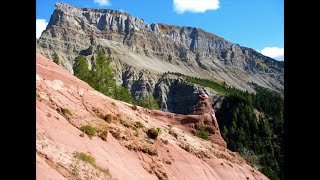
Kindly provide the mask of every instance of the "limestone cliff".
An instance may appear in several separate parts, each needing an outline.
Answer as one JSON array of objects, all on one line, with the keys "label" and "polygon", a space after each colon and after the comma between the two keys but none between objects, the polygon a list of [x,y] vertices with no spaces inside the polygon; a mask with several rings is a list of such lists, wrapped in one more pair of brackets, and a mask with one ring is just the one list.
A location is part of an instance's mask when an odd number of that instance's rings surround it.
[{"label": "limestone cliff", "polygon": [[[71,72],[75,57],[79,54],[85,55],[90,63],[97,49],[104,49],[110,58],[114,67],[118,78],[117,81],[121,84],[121,74],[125,74],[119,67],[123,65],[137,68],[136,74],[143,72],[149,72],[146,77],[150,74],[154,82],[154,76],[168,71],[175,72],[179,72],[191,76],[206,78],[215,78],[225,82],[230,85],[243,90],[254,91],[247,83],[251,82],[283,93],[283,79],[284,68],[283,63],[267,57],[251,49],[237,45],[227,41],[222,38],[194,27],[183,27],[164,24],[147,23],[142,19],[134,17],[127,13],[114,10],[104,10],[85,8],[80,8],[58,2],[46,29],[37,42],[37,51],[40,52],[50,58],[53,52],[57,52],[62,62],[61,66]],[[142,89],[136,86],[135,84],[133,89]]]}]

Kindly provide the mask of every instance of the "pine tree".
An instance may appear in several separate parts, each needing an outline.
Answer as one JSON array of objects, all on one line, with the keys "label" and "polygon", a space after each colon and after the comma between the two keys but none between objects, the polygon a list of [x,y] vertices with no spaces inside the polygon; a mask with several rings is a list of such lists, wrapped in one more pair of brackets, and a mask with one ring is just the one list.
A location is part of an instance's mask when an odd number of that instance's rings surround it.
[{"label": "pine tree", "polygon": [[92,86],[92,76],[90,70],[88,69],[88,65],[87,61],[85,57],[81,55],[80,55],[76,57],[74,67],[73,65],[74,75],[76,76],[80,79],[86,82],[91,86]]},{"label": "pine tree", "polygon": [[257,119],[254,113],[254,117],[253,115],[252,120],[250,126],[250,131],[253,135],[254,134],[258,133],[258,126]]},{"label": "pine tree", "polygon": [[139,105],[146,108],[151,109],[156,109],[156,110],[160,109],[156,101],[150,93],[146,94],[148,95],[142,97],[138,102],[138,106]]},{"label": "pine tree", "polygon": [[93,67],[93,73],[92,71],[93,77],[93,88],[97,90],[108,96],[113,97],[115,96],[115,92],[116,86],[113,72],[110,66],[110,62],[107,58],[103,51],[100,50],[96,58],[95,63]]},{"label": "pine tree", "polygon": [[224,141],[225,139],[228,144],[228,138],[229,132],[227,128],[225,127],[227,126],[223,126],[223,129],[222,134]]},{"label": "pine tree", "polygon": [[116,85],[115,95],[115,99],[116,99],[127,102],[132,104],[136,104],[136,102],[132,96],[131,97],[131,93],[123,86],[121,85],[117,87]]},{"label": "pine tree", "polygon": [[245,143],[246,139],[246,135],[242,127],[241,127],[237,130],[237,134],[239,142],[244,142],[241,144],[245,144],[243,145],[247,144]]}]

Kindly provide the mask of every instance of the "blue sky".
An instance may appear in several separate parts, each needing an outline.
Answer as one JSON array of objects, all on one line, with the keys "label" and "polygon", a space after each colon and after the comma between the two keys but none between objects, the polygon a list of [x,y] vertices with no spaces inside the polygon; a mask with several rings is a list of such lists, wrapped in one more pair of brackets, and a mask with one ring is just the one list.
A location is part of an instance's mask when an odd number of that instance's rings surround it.
[{"label": "blue sky", "polygon": [[266,55],[279,60],[284,60],[283,54],[284,50],[284,0],[63,0],[59,1],[53,0],[36,0],[37,38],[46,27],[54,8],[55,2],[62,2],[80,7],[84,7],[121,10],[127,12],[133,16],[142,18],[148,23],[163,23],[176,25],[197,27],[217,35],[233,43],[237,43],[243,46],[252,48]]}]

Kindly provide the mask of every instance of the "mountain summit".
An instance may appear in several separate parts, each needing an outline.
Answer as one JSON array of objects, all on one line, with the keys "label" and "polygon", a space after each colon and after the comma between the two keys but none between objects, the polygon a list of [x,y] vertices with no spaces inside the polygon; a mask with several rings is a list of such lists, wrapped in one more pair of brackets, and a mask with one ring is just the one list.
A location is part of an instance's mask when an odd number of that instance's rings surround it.
[{"label": "mountain summit", "polygon": [[[61,66],[73,74],[72,68],[76,56],[80,54],[86,57],[90,65],[96,53],[99,49],[103,49],[106,53],[112,62],[111,64],[114,68],[118,84],[122,84],[130,90],[133,95],[139,96],[148,92],[153,93],[162,74],[169,71],[181,73],[190,76],[216,80],[239,89],[254,92],[254,89],[248,84],[252,82],[264,87],[283,93],[284,83],[284,63],[265,56],[250,48],[243,47],[233,43],[229,42],[222,38],[198,28],[192,27],[178,26],[156,23],[148,24],[142,19],[134,17],[127,13],[114,10],[105,10],[85,8],[81,8],[62,3],[56,3],[56,7],[51,17],[47,27],[37,42],[37,51],[50,58],[55,52],[61,60]],[[134,83],[143,80],[145,84]]]}]

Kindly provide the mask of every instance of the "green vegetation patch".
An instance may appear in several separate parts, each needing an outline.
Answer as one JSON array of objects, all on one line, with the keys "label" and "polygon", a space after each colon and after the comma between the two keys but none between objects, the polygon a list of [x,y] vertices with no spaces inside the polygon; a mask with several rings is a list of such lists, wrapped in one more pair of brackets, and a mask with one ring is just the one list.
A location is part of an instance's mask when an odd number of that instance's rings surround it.
[{"label": "green vegetation patch", "polygon": [[95,128],[90,125],[87,125],[83,126],[79,129],[85,133],[91,138],[96,135],[97,132],[96,132]]},{"label": "green vegetation patch", "polygon": [[64,115],[68,115],[72,116],[72,114],[70,110],[66,108],[64,108],[63,107],[62,112]]},{"label": "green vegetation patch", "polygon": [[210,138],[210,133],[206,130],[206,126],[202,125],[200,125],[197,129],[198,131],[195,135],[200,138],[207,140],[211,139]]},{"label": "green vegetation patch", "polygon": [[147,134],[149,138],[155,139],[159,136],[157,135],[160,135],[161,131],[161,128],[150,128],[147,132]]},{"label": "green vegetation patch", "polygon": [[[75,62],[73,68],[75,76],[89,84],[91,87],[107,96],[132,104],[141,106],[150,109],[159,109],[157,102],[151,94],[147,94],[146,96],[142,97],[138,100],[135,100],[127,88],[121,85],[120,86],[116,86],[114,72],[110,66],[110,62],[109,60],[103,51],[99,51],[94,62],[92,70],[89,70],[87,60],[84,56],[80,55],[76,57]],[[116,107],[116,103],[112,102],[112,106]]]},{"label": "green vegetation patch", "polygon": [[96,159],[92,156],[88,154],[81,152],[76,152],[74,153],[74,157],[75,157],[83,161],[92,164],[90,165],[95,165],[96,161]]}]

